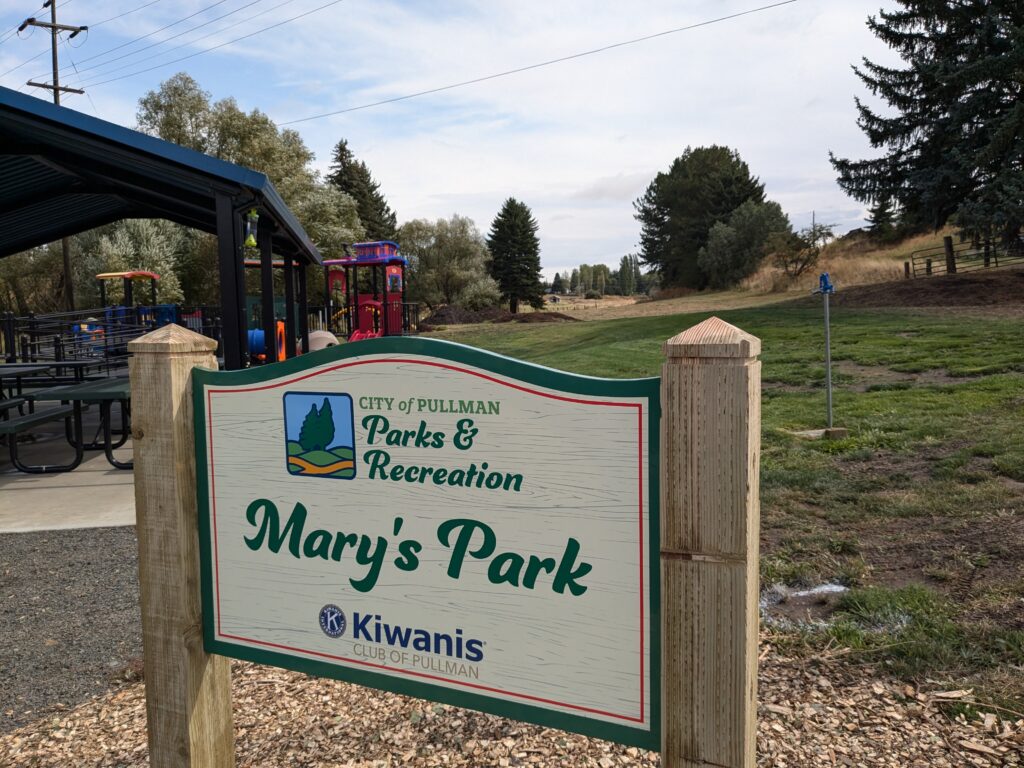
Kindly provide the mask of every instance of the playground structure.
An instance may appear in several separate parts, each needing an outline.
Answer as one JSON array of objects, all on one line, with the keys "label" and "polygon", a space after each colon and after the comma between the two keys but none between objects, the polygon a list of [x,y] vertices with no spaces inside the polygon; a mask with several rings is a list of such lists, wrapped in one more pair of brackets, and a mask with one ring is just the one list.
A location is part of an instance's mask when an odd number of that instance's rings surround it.
[{"label": "playground structure", "polygon": [[[247,297],[247,361],[250,366],[283,361],[307,350],[309,333],[326,332],[347,341],[415,333],[418,322],[418,304],[406,302],[408,261],[399,254],[396,242],[378,241],[351,245],[351,257],[324,261],[324,305],[307,307],[304,294],[306,281],[303,269],[275,260],[272,268],[283,271],[284,292],[267,305],[273,322],[269,352],[261,294]],[[97,274],[101,307],[18,317],[11,313],[0,318],[0,356],[8,362],[35,362],[41,360],[93,360],[110,372],[127,365],[127,342],[156,328],[175,323],[222,342],[222,308],[215,306],[189,306],[158,302],[159,275],[151,271],[135,270]],[[111,282],[120,280],[123,294],[119,303],[108,303]],[[246,268],[262,269],[262,261],[253,259],[244,261]],[[138,290],[146,280],[149,290]]]},{"label": "playground structure", "polygon": [[[406,302],[406,278],[407,260],[398,254],[398,245],[389,240],[353,244],[354,255],[346,258],[324,261],[325,303],[331,322],[328,330],[342,334],[350,341],[387,336],[410,335],[418,324],[418,305]],[[339,293],[344,297],[340,303],[334,299]]]}]

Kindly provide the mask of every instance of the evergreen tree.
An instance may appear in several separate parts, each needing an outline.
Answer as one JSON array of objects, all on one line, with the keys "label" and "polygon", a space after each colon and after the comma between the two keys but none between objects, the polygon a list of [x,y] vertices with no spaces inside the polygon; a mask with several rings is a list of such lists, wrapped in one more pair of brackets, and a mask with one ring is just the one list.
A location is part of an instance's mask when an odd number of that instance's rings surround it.
[{"label": "evergreen tree", "polygon": [[335,147],[327,181],[356,200],[359,218],[365,229],[367,238],[371,240],[394,240],[397,232],[397,219],[365,163],[356,159],[347,144],[346,140],[342,138]]},{"label": "evergreen tree", "polygon": [[688,148],[675,160],[667,173],[659,173],[648,187],[644,195],[634,202],[635,217],[641,224],[641,259],[659,274],[664,285],[677,285],[701,289],[708,285],[708,277],[698,264],[698,252],[706,245],[710,229],[717,222],[725,221],[740,204],[749,200],[759,203],[764,202],[764,188],[735,150],[720,146]]},{"label": "evergreen tree", "polygon": [[854,70],[872,94],[882,98],[891,109],[880,115],[857,99],[858,123],[874,147],[885,149],[881,157],[863,160],[842,159],[829,154],[841,187],[858,201],[877,203],[891,197],[900,210],[903,220],[914,226],[942,227],[952,215],[968,233],[984,236],[999,234],[1008,239],[1017,237],[1024,221],[1024,196],[1020,179],[1024,173],[1024,84],[1024,7],[1019,0],[964,0],[954,3],[931,0],[897,0],[899,8],[867,19],[870,30],[899,54],[906,66],[886,67],[866,60]]},{"label": "evergreen tree", "polygon": [[561,274],[556,272],[552,282],[551,288],[553,293],[558,294],[563,294],[565,291],[563,280]]},{"label": "evergreen tree", "polygon": [[332,408],[329,400],[325,398],[319,412],[314,402],[311,406],[310,410],[305,417],[300,429],[299,442],[304,451],[324,450],[334,441],[335,431]]},{"label": "evergreen tree", "polygon": [[543,291],[541,283],[541,268],[537,232],[538,226],[528,206],[510,197],[506,201],[492,223],[487,243],[491,256],[491,274],[497,282],[503,298],[509,302],[511,313],[517,313],[520,301],[525,301],[535,308],[543,308]]},{"label": "evergreen tree", "polygon": [[574,268],[571,273],[570,278],[569,286],[569,290],[571,294],[576,294],[579,289],[579,272],[578,268]]},{"label": "evergreen tree", "polygon": [[887,195],[879,198],[869,210],[867,220],[870,225],[869,232],[877,238],[885,238],[893,232],[895,227],[895,214],[892,205],[892,198]]}]

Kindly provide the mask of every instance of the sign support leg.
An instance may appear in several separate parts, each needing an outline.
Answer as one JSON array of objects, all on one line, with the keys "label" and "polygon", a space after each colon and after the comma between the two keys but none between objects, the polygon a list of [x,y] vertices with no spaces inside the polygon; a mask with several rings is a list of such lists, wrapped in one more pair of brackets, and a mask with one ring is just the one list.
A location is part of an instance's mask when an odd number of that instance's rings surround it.
[{"label": "sign support leg", "polygon": [[711,318],[667,341],[662,379],[661,586],[662,617],[662,765],[666,768],[695,768],[714,765],[723,768],[753,768],[755,764],[758,610],[760,397],[760,340],[716,318]]},{"label": "sign support leg", "polygon": [[830,335],[830,318],[829,293],[823,293],[824,307],[825,342],[826,360],[826,368],[825,372],[826,378],[827,420],[827,429],[833,429],[833,392]]},{"label": "sign support leg", "polygon": [[203,648],[191,374],[193,366],[216,369],[216,342],[172,323],[129,343],[135,461],[135,491],[150,766],[159,768],[232,768],[234,761],[229,659],[207,654]]}]

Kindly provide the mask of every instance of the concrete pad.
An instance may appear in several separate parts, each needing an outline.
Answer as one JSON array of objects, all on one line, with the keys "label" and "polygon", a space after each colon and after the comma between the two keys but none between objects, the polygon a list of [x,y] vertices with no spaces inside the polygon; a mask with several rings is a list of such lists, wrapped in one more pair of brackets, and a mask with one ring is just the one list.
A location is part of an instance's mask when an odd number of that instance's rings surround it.
[{"label": "concrete pad", "polygon": [[[35,475],[17,472],[7,460],[0,461],[0,533],[7,533],[135,525],[133,471],[115,469],[107,461],[102,451],[87,451],[81,465],[71,472]],[[48,435],[37,443],[19,446],[19,453],[28,464],[40,461],[40,454],[55,452],[60,461],[73,453],[60,435]],[[114,453],[121,461],[131,457],[131,439]],[[0,449],[5,460],[8,449],[3,445]]]},{"label": "concrete pad", "polygon": [[797,431],[790,433],[801,438],[816,440],[820,439],[829,440],[836,440],[848,437],[849,432],[846,428],[836,427],[831,428]]}]

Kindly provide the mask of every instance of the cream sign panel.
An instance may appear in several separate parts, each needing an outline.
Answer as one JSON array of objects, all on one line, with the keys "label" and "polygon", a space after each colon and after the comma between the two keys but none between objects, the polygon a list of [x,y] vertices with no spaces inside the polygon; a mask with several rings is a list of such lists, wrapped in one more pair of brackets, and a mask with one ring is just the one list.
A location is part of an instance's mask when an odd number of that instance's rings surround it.
[{"label": "cream sign panel", "polygon": [[206,650],[655,748],[659,745],[657,528],[659,380],[607,380],[569,375],[441,341],[399,338],[352,343],[273,366],[238,372],[194,371]]}]

